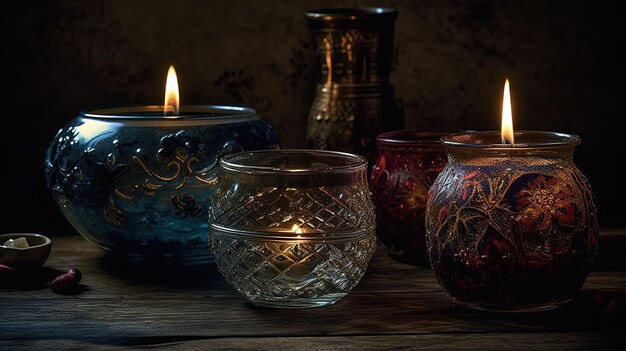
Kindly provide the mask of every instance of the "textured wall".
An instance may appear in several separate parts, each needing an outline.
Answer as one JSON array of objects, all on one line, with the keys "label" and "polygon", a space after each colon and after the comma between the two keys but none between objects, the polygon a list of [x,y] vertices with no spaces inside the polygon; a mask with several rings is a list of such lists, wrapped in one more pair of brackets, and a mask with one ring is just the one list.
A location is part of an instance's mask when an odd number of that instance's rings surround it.
[{"label": "textured wall", "polygon": [[[394,7],[398,10],[392,82],[404,106],[406,128],[456,128],[498,130],[503,78],[511,78],[515,128],[571,132],[580,135],[584,143],[576,149],[576,162],[592,183],[600,209],[600,223],[604,226],[625,226],[617,200],[626,194],[619,182],[614,159],[624,160],[624,148],[618,138],[617,124],[623,125],[623,71],[617,52],[619,31],[616,5],[584,1],[478,1],[391,1],[374,3],[366,1],[202,1],[72,0],[42,1],[26,0],[12,3],[2,12],[3,118],[5,125],[2,141],[4,155],[1,174],[5,201],[10,208],[0,216],[1,231],[41,231],[53,234],[72,231],[52,202],[43,181],[43,155],[54,133],[84,108],[102,105],[161,102],[167,65],[174,64],[178,72],[183,103],[241,104],[251,106],[276,129],[288,147],[303,147],[307,113],[313,98],[313,61],[307,24],[303,14],[307,9],[374,4]],[[36,217],[25,223],[25,215]]]}]

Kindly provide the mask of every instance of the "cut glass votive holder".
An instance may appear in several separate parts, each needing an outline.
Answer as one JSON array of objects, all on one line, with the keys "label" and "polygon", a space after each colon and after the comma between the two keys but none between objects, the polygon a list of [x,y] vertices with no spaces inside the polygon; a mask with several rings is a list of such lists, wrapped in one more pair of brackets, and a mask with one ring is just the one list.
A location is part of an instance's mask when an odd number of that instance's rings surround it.
[{"label": "cut glass votive holder", "polygon": [[221,158],[220,165],[222,177],[214,204],[209,213],[209,245],[212,249],[219,269],[227,281],[250,302],[256,305],[283,308],[302,308],[329,305],[338,301],[359,283],[376,248],[374,207],[367,186],[367,162],[363,157],[341,152],[314,150],[274,150],[238,153]]}]

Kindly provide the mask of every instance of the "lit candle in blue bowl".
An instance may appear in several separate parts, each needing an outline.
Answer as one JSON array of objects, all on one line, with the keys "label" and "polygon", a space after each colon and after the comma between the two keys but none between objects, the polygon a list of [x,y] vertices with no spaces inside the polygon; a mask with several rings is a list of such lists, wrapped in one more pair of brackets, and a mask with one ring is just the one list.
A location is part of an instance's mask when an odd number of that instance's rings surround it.
[{"label": "lit candle in blue bowl", "polygon": [[280,142],[274,130],[250,108],[235,106],[195,105],[179,106],[178,84],[174,70],[170,68],[167,81],[164,105],[124,106],[91,109],[83,111],[58,132],[50,144],[45,157],[45,173],[48,186],[63,215],[82,236],[98,245],[113,257],[129,263],[153,266],[196,266],[214,261],[207,242],[207,212],[212,203],[219,177],[219,157],[230,153],[248,150],[280,148]]}]

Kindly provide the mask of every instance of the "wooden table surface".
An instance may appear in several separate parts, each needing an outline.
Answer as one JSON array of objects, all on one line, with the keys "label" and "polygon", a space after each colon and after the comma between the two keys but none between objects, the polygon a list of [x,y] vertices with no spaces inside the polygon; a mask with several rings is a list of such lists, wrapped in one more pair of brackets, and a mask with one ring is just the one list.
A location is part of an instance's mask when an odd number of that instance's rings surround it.
[{"label": "wooden table surface", "polygon": [[[256,307],[248,303],[222,279],[215,265],[197,271],[162,273],[140,272],[113,266],[103,255],[99,248],[78,236],[54,237],[51,255],[42,270],[19,282],[0,282],[0,350],[117,350],[121,349],[216,350],[299,350],[474,349],[478,350],[503,349],[585,349],[626,349],[626,263],[626,230],[602,230],[598,260],[580,295],[574,302],[557,310],[535,313],[487,313],[464,309],[451,302],[441,290],[430,269],[394,262],[382,249],[378,250],[361,282],[351,293],[332,306],[298,310],[285,310]],[[73,295],[57,295],[40,283],[72,267],[78,267],[83,273],[83,291]]]}]

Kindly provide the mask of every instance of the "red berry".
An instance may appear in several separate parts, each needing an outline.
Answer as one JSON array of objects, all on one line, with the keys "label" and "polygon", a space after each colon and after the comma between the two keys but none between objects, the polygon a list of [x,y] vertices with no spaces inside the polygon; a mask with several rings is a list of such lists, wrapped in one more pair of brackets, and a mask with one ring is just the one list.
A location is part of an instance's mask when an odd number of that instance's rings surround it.
[{"label": "red berry", "polygon": [[62,274],[57,277],[50,283],[48,285],[53,291],[60,294],[65,293],[71,292],[77,288],[79,283],[82,278],[82,274],[79,270],[75,268],[71,268],[67,273]]}]

